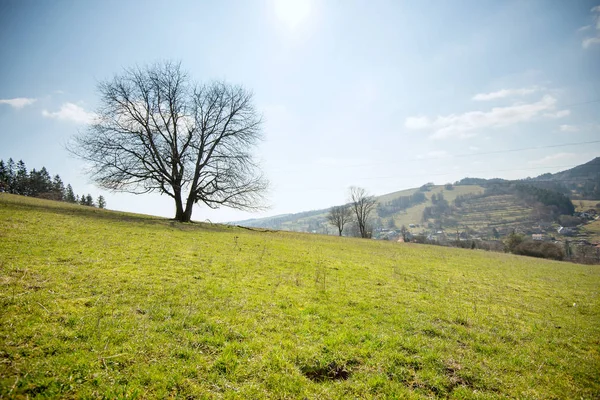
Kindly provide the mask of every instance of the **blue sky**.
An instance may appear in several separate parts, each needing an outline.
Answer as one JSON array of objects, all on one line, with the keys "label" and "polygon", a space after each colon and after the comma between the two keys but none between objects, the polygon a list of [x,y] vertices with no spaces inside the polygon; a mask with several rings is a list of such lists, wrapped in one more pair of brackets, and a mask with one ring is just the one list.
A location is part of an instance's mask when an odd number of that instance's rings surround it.
[{"label": "blue sky", "polygon": [[565,169],[600,156],[600,143],[489,154],[498,151],[600,140],[600,1],[333,1],[301,0],[211,1],[0,1],[0,159],[23,159],[31,169],[46,166],[53,175],[57,173],[79,193],[104,194],[109,208],[172,217],[175,209],[170,198],[156,194],[140,196],[106,192],[93,186],[84,173],[85,164],[69,155],[63,146],[72,135],[85,128],[98,104],[97,83],[121,72],[123,68],[167,59],[178,60],[196,81],[219,79],[241,84],[254,92],[256,105],[264,117],[264,139],[256,153],[270,182],[269,210],[254,215],[229,209],[211,210],[199,205],[192,216],[197,220],[227,221],[328,207],[345,202],[349,185],[361,186],[376,195],[421,185],[429,180],[441,184],[468,176],[518,178]]}]

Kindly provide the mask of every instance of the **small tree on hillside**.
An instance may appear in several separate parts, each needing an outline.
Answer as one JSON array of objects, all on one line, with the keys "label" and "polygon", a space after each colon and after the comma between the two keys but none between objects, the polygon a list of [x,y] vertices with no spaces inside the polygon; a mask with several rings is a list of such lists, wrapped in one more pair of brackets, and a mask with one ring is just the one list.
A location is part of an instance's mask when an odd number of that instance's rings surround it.
[{"label": "small tree on hillside", "polygon": [[13,193],[21,195],[28,195],[29,179],[29,175],[25,164],[21,159],[17,164],[17,166],[14,183],[14,189]]},{"label": "small tree on hillside", "polygon": [[352,210],[346,205],[342,206],[335,206],[331,208],[327,216],[327,219],[329,223],[337,228],[340,236],[341,236],[345,225],[352,220]]},{"label": "small tree on hillside", "polygon": [[523,243],[525,239],[523,235],[517,234],[517,233],[513,231],[510,235],[508,235],[504,242],[506,252],[514,252],[517,247],[518,246],[522,243]]},{"label": "small tree on hillside", "polygon": [[68,184],[65,191],[65,201],[72,203],[76,203],[77,201],[77,199],[74,193],[72,186],[69,184]]},{"label": "small tree on hillside", "polygon": [[3,160],[0,160],[0,192],[7,192],[9,191],[9,187],[10,177],[8,169]]},{"label": "small tree on hillside", "polygon": [[408,236],[409,231],[405,225],[402,225],[400,229],[401,234],[404,242],[407,242]]},{"label": "small tree on hillside", "polygon": [[106,208],[106,202],[103,196],[101,195],[100,195],[97,200],[98,208],[102,209]]},{"label": "small tree on hillside", "polygon": [[65,200],[65,189],[64,184],[62,180],[58,174],[54,176],[52,183],[52,189],[53,199],[61,201]]},{"label": "small tree on hillside", "polygon": [[392,229],[396,229],[397,227],[395,220],[393,218],[389,218],[387,222],[387,228]]},{"label": "small tree on hillside", "polygon": [[15,163],[13,159],[9,158],[8,162],[6,164],[6,169],[7,183],[8,187],[7,192],[11,193],[15,193],[15,173],[16,175]]},{"label": "small tree on hillside", "polygon": [[364,188],[354,187],[350,187],[350,198],[352,210],[354,214],[361,238],[367,238],[371,235],[367,228],[368,220],[372,211],[374,210],[376,203],[375,198],[367,193],[367,192]]}]

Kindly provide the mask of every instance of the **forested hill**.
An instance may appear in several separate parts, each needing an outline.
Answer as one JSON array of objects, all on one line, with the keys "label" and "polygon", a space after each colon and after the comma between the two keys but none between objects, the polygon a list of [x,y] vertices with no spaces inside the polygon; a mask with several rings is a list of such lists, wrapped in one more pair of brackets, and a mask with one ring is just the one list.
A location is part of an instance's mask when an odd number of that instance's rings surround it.
[{"label": "forested hill", "polygon": [[534,181],[551,182],[559,184],[568,190],[572,197],[582,199],[596,199],[600,198],[600,157],[597,157],[586,163],[567,170],[552,174],[549,173],[541,175],[533,179]]}]

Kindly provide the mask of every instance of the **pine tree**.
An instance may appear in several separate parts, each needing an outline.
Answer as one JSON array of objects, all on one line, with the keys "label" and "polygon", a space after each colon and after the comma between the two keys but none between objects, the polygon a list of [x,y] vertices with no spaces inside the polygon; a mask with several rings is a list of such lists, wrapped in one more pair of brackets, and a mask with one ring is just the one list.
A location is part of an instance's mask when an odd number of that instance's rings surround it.
[{"label": "pine tree", "polygon": [[10,157],[6,165],[6,166],[8,177],[8,192],[11,193],[15,193],[15,164],[13,159],[11,158]]},{"label": "pine tree", "polygon": [[9,176],[7,166],[5,165],[3,160],[0,160],[0,192],[4,192],[8,191],[9,180]]},{"label": "pine tree", "polygon": [[103,196],[101,194],[98,198],[97,203],[99,208],[102,209],[106,208],[106,202]]},{"label": "pine tree", "polygon": [[85,198],[85,205],[92,207],[94,207],[95,206],[93,198],[90,193]]},{"label": "pine tree", "polygon": [[52,179],[49,173],[44,166],[43,166],[39,172],[41,186],[40,184],[41,191],[40,194],[47,194],[52,192]]},{"label": "pine tree", "polygon": [[86,201],[86,197],[85,195],[81,195],[79,198],[79,204],[82,205],[87,205]]},{"label": "pine tree", "polygon": [[65,189],[64,184],[62,180],[58,174],[54,176],[52,183],[52,190],[51,188],[52,195],[52,199],[62,201],[66,200],[65,197]]},{"label": "pine tree", "polygon": [[21,195],[28,195],[29,190],[29,175],[25,164],[21,159],[17,164],[16,175],[15,173],[14,193]]},{"label": "pine tree", "polygon": [[66,188],[65,197],[65,201],[72,203],[74,203],[78,202],[78,200],[75,195],[71,185],[69,183]]}]

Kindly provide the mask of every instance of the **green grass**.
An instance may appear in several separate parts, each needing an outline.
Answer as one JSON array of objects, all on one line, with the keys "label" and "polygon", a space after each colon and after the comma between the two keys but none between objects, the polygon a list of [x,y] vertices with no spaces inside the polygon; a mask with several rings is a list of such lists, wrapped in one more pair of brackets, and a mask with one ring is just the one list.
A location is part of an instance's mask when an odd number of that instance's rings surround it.
[{"label": "green grass", "polygon": [[573,203],[575,207],[577,212],[586,211],[589,209],[597,209],[596,204],[600,204],[600,200],[573,200]]},{"label": "green grass", "polygon": [[285,232],[260,232],[209,224],[177,224],[165,219],[132,215],[0,194],[0,397],[5,398],[379,398],[532,399],[600,397],[600,271],[598,267],[548,261],[496,253]]}]

